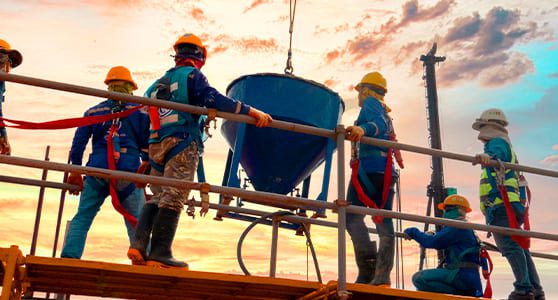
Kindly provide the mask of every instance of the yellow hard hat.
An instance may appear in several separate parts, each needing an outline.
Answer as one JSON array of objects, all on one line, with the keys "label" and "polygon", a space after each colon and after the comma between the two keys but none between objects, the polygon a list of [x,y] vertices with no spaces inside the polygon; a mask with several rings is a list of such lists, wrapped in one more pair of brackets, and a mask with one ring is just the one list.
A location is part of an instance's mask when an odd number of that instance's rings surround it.
[{"label": "yellow hard hat", "polygon": [[131,72],[126,67],[122,66],[118,66],[111,68],[107,74],[106,78],[104,82],[104,83],[108,85],[111,81],[115,81],[120,80],[125,81],[130,83],[134,85],[134,90],[137,90],[138,88],[137,84],[136,84],[131,75]]},{"label": "yellow hard hat", "polygon": [[491,108],[482,112],[479,118],[476,119],[472,126],[473,130],[478,130],[480,129],[482,125],[493,124],[498,124],[505,127],[509,124],[506,117],[503,111],[499,109],[495,108]]},{"label": "yellow hard hat", "polygon": [[385,78],[378,72],[370,72],[364,76],[360,82],[360,83],[355,86],[355,90],[359,91],[362,84],[369,84],[381,89],[386,93],[387,93],[387,82]]},{"label": "yellow hard hat", "polygon": [[207,51],[200,38],[194,34],[190,33],[186,33],[178,38],[174,44],[173,47],[176,53],[178,50],[178,46],[181,44],[191,44],[196,46],[202,49],[203,53],[203,59],[205,60],[207,56]]},{"label": "yellow hard hat", "polygon": [[444,210],[447,205],[458,206],[465,208],[467,213],[471,212],[472,210],[468,201],[465,197],[457,194],[455,194],[449,196],[445,198],[444,202],[438,204],[438,209],[443,210]]},{"label": "yellow hard hat", "polygon": [[10,60],[10,64],[12,68],[14,68],[18,66],[22,63],[22,56],[20,52],[16,50],[11,48],[10,44],[7,41],[0,39],[0,53],[5,53],[9,56]]}]

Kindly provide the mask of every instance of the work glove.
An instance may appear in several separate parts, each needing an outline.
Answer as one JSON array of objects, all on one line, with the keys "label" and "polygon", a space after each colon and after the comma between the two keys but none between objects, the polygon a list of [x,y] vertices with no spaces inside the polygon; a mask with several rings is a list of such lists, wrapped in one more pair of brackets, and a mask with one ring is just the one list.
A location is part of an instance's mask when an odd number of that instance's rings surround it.
[{"label": "work glove", "polygon": [[72,195],[79,195],[80,193],[83,189],[83,178],[81,174],[71,172],[66,181],[67,184],[75,185],[79,187],[79,190],[71,190],[68,192]]},{"label": "work glove", "polygon": [[265,127],[269,125],[273,120],[271,116],[268,114],[252,107],[251,106],[248,115],[256,120],[256,126],[259,127]]},{"label": "work glove", "polygon": [[415,227],[411,227],[404,230],[404,232],[405,236],[403,237],[407,240],[415,239],[413,238],[416,236],[416,232],[420,230],[419,229]]},{"label": "work glove", "polygon": [[7,136],[0,136],[0,154],[9,155],[11,155],[11,147],[8,140]]},{"label": "work glove", "polygon": [[[148,161],[142,161],[136,172],[136,173],[144,175],[149,175],[151,168],[151,167]],[[142,183],[136,182],[135,184],[137,188],[143,189],[144,188],[147,186],[147,183]]]},{"label": "work glove", "polygon": [[490,162],[492,158],[491,157],[490,155],[483,153],[479,154],[478,153],[475,157],[475,162],[473,162],[473,165],[475,165],[479,163],[483,166],[487,166]]},{"label": "work glove", "polygon": [[359,126],[350,126],[346,128],[347,138],[351,141],[360,141],[360,139],[364,136],[365,132],[363,128]]}]

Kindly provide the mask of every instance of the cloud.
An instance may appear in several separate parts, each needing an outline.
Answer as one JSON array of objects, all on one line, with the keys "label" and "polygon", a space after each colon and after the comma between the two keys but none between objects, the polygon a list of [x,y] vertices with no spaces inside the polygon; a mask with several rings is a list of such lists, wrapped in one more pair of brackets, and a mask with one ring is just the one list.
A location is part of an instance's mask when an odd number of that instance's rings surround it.
[{"label": "cloud", "polygon": [[[415,22],[424,22],[438,18],[447,14],[455,3],[455,0],[440,0],[434,6],[425,8],[419,5],[417,0],[410,0],[403,5],[400,18],[392,17],[386,22],[380,26],[379,30],[366,32],[357,34],[354,38],[348,40],[343,48],[332,50],[326,53],[325,57],[326,63],[330,64],[336,60],[346,58],[352,63],[356,63],[373,56],[381,49],[390,44],[395,36],[404,28]],[[366,29],[369,22],[373,20],[369,14],[365,14],[361,19],[351,26],[344,24],[338,26],[333,29],[334,32],[347,31],[347,28],[358,31]],[[314,31],[317,34],[328,31],[318,28]],[[366,62],[362,65],[365,67],[371,64],[378,64],[373,62]],[[423,42],[414,42],[417,43],[425,43]]]},{"label": "cloud", "polygon": [[551,155],[546,157],[540,162],[543,164],[551,166],[558,165],[558,155]]},{"label": "cloud", "polygon": [[510,10],[499,7],[493,7],[483,19],[476,11],[472,16],[456,18],[444,37],[437,37],[441,42],[438,46],[448,52],[448,57],[461,57],[466,59],[448,59],[440,71],[438,79],[442,86],[451,86],[465,80],[473,80],[478,79],[481,86],[492,87],[501,86],[518,80],[525,74],[535,71],[534,63],[525,55],[511,50],[514,45],[538,38],[548,39],[553,34],[547,29],[540,29],[536,23],[532,22],[525,24],[520,23],[520,10]]},{"label": "cloud", "polygon": [[276,40],[273,38],[263,39],[255,37],[243,37],[239,39],[238,38],[223,34],[221,34],[211,39],[216,44],[210,47],[210,54],[215,54],[224,52],[231,48],[239,49],[242,53],[251,52],[270,52],[277,51],[279,47]]},{"label": "cloud", "polygon": [[558,72],[554,73],[553,73],[548,76],[551,78],[558,78]]},{"label": "cloud", "polygon": [[244,9],[243,13],[245,13],[261,5],[266,3],[270,3],[272,1],[268,0],[254,0],[249,6]]},{"label": "cloud", "polygon": [[193,7],[190,11],[190,15],[196,20],[199,22],[208,20],[207,19],[207,17],[202,9],[197,7]]}]

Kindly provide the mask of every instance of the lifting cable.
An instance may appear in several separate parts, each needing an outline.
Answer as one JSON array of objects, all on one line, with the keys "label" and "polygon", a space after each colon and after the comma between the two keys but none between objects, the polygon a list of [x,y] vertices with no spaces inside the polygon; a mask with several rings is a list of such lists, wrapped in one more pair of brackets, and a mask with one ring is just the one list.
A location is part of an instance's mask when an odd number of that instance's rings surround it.
[{"label": "lifting cable", "polygon": [[293,70],[292,61],[292,38],[296,8],[296,1],[298,0],[294,0],[294,6],[292,0],[290,0],[289,5],[290,10],[289,11],[289,17],[290,21],[289,28],[289,43],[288,56],[285,69],[284,70],[285,74],[292,75],[294,68]]},{"label": "lifting cable", "polygon": [[[238,242],[237,247],[237,259],[240,267],[244,273],[244,274],[249,276],[251,275],[244,264],[242,257],[242,245],[244,240],[247,235],[256,225],[264,222],[268,219],[272,219],[277,216],[294,215],[291,211],[278,211],[276,212],[265,215],[254,221],[247,227],[241,235]],[[312,254],[316,271],[318,282],[322,283],[321,273],[319,267],[315,250],[313,244],[311,240],[310,233],[306,224],[302,223],[301,225],[307,240],[307,244],[309,247]]]}]

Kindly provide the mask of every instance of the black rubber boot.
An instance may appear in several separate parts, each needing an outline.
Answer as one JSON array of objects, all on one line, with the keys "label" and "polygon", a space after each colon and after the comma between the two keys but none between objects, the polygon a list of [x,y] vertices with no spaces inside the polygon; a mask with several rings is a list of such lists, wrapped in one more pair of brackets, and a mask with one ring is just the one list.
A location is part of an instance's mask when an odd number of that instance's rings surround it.
[{"label": "black rubber boot", "polygon": [[508,300],[534,300],[535,298],[534,294],[531,292],[524,293],[520,293],[516,291],[514,291],[508,296]]},{"label": "black rubber boot", "polygon": [[376,242],[371,241],[367,243],[354,249],[355,253],[355,258],[358,269],[358,275],[355,283],[359,283],[368,284],[373,280],[375,271],[376,261],[377,255]]},{"label": "black rubber boot", "polygon": [[395,247],[395,238],[392,236],[380,236],[380,244],[377,257],[375,273],[374,279],[369,283],[372,285],[384,285],[389,286],[391,285],[390,274],[393,267]]},{"label": "black rubber boot", "polygon": [[545,299],[545,294],[543,290],[541,289],[539,290],[535,290],[534,293],[534,299],[537,300],[545,300],[546,298]]},{"label": "black rubber boot", "polygon": [[143,208],[137,225],[135,234],[134,239],[128,251],[128,258],[132,260],[132,265],[145,265],[147,256],[147,248],[149,244],[154,218],[157,214],[158,210],[158,204],[145,204]]},{"label": "black rubber boot", "polygon": [[165,208],[159,208],[158,214],[155,218],[153,226],[151,242],[151,251],[148,257],[147,264],[153,266],[182,268],[187,269],[188,267],[188,263],[174,259],[172,255],[172,244],[176,231],[180,216],[180,212]]}]

